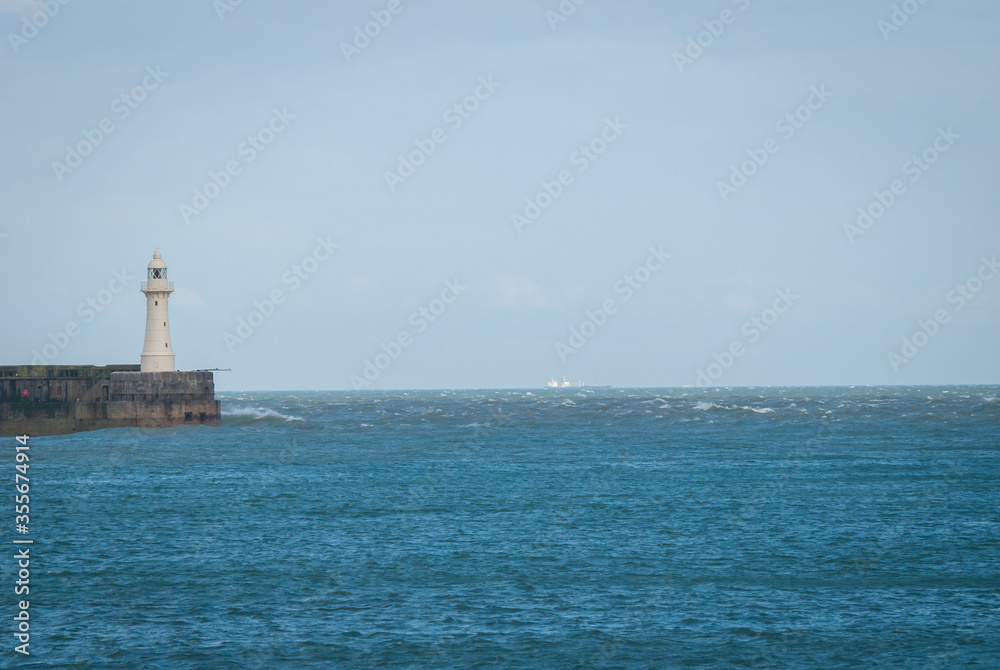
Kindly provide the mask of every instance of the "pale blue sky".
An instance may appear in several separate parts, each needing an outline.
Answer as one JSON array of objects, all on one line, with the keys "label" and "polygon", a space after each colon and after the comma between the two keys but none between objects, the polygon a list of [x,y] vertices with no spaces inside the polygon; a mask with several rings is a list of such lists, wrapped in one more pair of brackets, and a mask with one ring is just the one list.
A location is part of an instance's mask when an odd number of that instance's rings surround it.
[{"label": "pale blue sky", "polygon": [[[391,22],[348,62],[341,46],[390,2],[243,2],[220,18],[220,2],[69,1],[50,18],[36,18],[45,3],[0,0],[3,162],[0,167],[0,279],[3,283],[0,364],[27,363],[73,321],[80,328],[51,363],[137,363],[142,346],[145,303],[137,285],[154,250],[160,247],[177,290],[171,301],[172,336],[179,369],[233,368],[216,377],[219,389],[346,389],[400,332],[410,344],[374,378],[371,388],[540,387],[551,377],[628,386],[687,386],[735,344],[743,352],[713,383],[739,385],[996,383],[1000,377],[1000,276],[963,304],[951,292],[1000,252],[997,206],[999,5],[990,1],[929,1],[886,39],[878,21],[892,21],[893,1],[793,2],[789,0],[671,2],[588,0],[563,22],[552,22],[559,0],[401,0]],[[898,178],[906,189],[875,225],[849,243],[844,227]],[[390,191],[384,174],[439,128],[446,138],[410,177]],[[773,137],[774,154],[725,202],[717,183]],[[180,207],[231,161],[238,172],[202,212],[185,220]],[[518,231],[511,218],[563,172],[568,184],[536,221]],[[615,312],[572,354],[560,356],[556,345],[610,300]],[[947,318],[910,360],[893,368],[889,356],[941,309]],[[240,344],[225,337],[276,289],[285,301]],[[53,166],[106,119],[114,128],[71,173]],[[682,73],[673,57],[725,12],[729,23]],[[951,127],[948,150],[915,181],[906,164]],[[92,319],[85,307],[123,268],[136,278]],[[813,87],[831,92],[792,136],[776,122],[809,101]],[[671,255],[631,296],[619,282],[648,262],[651,246]],[[315,252],[318,236],[340,247],[304,281],[294,279],[293,267]],[[768,315],[779,289],[798,296],[766,333],[743,325]],[[273,120],[273,141],[255,155],[243,143]],[[447,111],[478,91],[460,126]],[[592,141],[605,152],[592,162],[574,154]],[[465,289],[444,294],[450,304],[432,302],[455,280]],[[123,101],[143,80],[125,119]],[[418,310],[443,308],[432,324]],[[45,23],[35,34],[23,20]]]}]

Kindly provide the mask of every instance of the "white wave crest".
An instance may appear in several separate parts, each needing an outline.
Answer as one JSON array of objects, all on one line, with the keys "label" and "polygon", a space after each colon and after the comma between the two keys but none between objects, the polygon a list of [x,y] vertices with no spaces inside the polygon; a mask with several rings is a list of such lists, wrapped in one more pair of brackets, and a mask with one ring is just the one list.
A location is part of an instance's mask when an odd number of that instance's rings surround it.
[{"label": "white wave crest", "polygon": [[303,418],[290,415],[286,415],[269,408],[255,407],[242,407],[222,411],[224,416],[250,417],[256,420],[271,419],[279,419],[287,422],[298,421],[306,421]]}]

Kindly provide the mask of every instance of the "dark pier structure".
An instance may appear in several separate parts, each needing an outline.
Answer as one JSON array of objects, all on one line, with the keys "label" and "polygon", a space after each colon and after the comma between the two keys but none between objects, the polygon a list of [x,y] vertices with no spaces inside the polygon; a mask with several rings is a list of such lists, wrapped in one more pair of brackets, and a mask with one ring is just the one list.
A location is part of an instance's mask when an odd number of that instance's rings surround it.
[{"label": "dark pier structure", "polygon": [[140,365],[78,366],[0,366],[0,435],[56,435],[118,427],[156,428],[183,425],[221,426],[221,403],[215,399],[213,373],[209,371],[167,372],[140,372]]}]

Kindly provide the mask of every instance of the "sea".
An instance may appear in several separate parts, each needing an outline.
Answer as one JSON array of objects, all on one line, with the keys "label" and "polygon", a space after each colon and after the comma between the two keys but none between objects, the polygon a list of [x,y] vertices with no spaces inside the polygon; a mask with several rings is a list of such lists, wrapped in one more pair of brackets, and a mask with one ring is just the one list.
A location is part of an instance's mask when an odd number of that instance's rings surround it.
[{"label": "sea", "polygon": [[[31,440],[30,656],[15,654],[14,545],[8,544],[4,563],[0,665],[9,668],[250,668],[540,668],[544,669],[637,668],[1000,668],[1000,387],[915,387],[222,393],[222,428],[118,429]],[[3,438],[7,476],[14,480],[13,439]]]}]

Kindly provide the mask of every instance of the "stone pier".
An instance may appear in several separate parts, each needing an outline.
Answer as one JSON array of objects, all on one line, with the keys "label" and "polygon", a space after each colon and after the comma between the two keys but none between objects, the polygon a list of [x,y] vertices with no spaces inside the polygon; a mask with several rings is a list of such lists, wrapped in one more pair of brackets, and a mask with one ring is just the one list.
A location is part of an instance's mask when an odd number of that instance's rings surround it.
[{"label": "stone pier", "polygon": [[0,366],[0,435],[55,435],[117,427],[155,428],[182,425],[221,426],[221,404],[214,397],[214,374],[208,371],[172,372],[140,372],[140,365],[113,365],[105,366]]}]

